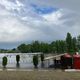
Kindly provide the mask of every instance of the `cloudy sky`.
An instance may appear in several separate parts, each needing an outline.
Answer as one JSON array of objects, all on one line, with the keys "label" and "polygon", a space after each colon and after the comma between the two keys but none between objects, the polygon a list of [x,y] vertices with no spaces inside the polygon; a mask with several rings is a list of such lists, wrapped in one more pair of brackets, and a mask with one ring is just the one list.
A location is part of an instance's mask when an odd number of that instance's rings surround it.
[{"label": "cloudy sky", "polygon": [[0,0],[0,48],[11,48],[15,47],[20,44],[25,42],[28,43],[28,42],[37,40],[42,41],[51,41],[61,39],[65,39],[67,32],[69,32],[73,35],[71,36],[75,36],[79,35],[80,29],[80,0]]}]

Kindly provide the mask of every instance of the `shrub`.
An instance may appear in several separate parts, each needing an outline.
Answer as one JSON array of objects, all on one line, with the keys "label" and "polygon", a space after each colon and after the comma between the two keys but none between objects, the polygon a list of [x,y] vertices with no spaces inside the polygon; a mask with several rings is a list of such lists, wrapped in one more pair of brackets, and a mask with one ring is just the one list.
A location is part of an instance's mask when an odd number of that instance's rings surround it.
[{"label": "shrub", "polygon": [[7,58],[8,57],[4,56],[2,62],[3,67],[5,68],[7,64]]},{"label": "shrub", "polygon": [[38,55],[34,55],[33,58],[33,63],[35,68],[39,67],[38,66]]},{"label": "shrub", "polygon": [[42,54],[40,55],[41,61],[41,66],[43,69],[44,65],[44,54]]},{"label": "shrub", "polygon": [[41,59],[41,63],[42,62],[44,61],[44,54],[42,54],[40,55]]},{"label": "shrub", "polygon": [[16,55],[16,59],[17,65],[19,63],[20,59],[20,55]]}]

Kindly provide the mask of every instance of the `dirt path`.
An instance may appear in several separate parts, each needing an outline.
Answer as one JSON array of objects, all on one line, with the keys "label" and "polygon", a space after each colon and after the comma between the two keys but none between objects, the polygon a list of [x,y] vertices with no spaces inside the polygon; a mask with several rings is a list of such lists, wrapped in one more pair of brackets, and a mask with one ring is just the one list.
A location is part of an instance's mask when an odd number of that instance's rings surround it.
[{"label": "dirt path", "polygon": [[54,70],[45,71],[47,70],[43,71],[39,71],[36,70],[32,71],[0,71],[0,80],[80,80],[80,72],[66,72],[58,70],[56,70],[52,71]]}]

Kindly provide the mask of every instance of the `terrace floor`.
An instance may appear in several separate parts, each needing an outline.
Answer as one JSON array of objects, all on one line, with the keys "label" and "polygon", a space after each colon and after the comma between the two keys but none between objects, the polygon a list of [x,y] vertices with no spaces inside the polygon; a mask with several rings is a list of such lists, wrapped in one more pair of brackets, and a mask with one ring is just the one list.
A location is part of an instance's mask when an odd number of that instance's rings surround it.
[{"label": "terrace floor", "polygon": [[67,72],[60,70],[40,70],[26,71],[9,71],[3,70],[5,71],[0,71],[0,80],[80,80],[80,72]]}]

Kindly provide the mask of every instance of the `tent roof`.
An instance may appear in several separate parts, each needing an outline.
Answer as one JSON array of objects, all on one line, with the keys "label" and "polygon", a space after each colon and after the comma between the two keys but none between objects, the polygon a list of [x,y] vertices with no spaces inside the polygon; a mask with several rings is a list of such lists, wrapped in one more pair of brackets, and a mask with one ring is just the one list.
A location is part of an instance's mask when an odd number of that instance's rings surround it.
[{"label": "tent roof", "polygon": [[74,55],[73,56],[73,57],[80,58],[80,54],[76,54]]},{"label": "tent roof", "polygon": [[67,57],[69,58],[73,57],[69,54],[67,53],[63,55],[65,56],[63,57]]}]

